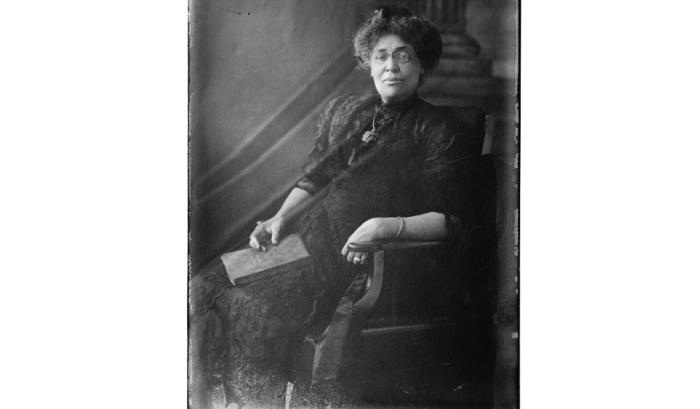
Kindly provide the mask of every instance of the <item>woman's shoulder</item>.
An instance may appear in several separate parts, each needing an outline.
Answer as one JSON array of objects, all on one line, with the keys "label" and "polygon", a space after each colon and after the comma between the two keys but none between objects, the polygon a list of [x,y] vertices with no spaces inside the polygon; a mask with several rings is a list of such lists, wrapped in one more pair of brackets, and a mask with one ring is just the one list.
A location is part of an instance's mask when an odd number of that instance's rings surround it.
[{"label": "woman's shoulder", "polygon": [[459,109],[458,107],[446,106],[438,106],[419,98],[417,105],[419,113],[419,117],[424,120],[436,124],[440,124],[452,127],[458,127],[459,125],[458,115],[454,115]]},{"label": "woman's shoulder", "polygon": [[428,145],[449,145],[453,143],[454,137],[470,146],[474,145],[475,149],[480,145],[484,126],[484,111],[478,107],[437,106],[421,99],[419,101],[419,112],[418,117],[423,124],[423,131],[422,136]]},{"label": "woman's shoulder", "polygon": [[486,113],[480,106],[437,106],[421,99],[422,107],[422,116],[430,119],[437,123],[443,124],[449,128],[468,133],[482,131],[485,125]]},{"label": "woman's shoulder", "polygon": [[415,111],[416,113],[415,118],[422,126],[424,132],[431,130],[448,130],[459,131],[460,126],[459,122],[453,113],[451,107],[445,106],[437,106],[429,102],[422,99],[418,99]]}]

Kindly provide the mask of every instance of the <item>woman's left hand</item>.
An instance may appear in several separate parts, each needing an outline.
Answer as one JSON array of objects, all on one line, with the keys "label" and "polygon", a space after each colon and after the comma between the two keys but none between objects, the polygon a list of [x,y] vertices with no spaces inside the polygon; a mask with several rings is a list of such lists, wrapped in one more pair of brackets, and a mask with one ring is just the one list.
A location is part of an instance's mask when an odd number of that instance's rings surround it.
[{"label": "woman's left hand", "polygon": [[355,264],[366,264],[369,257],[368,253],[348,251],[348,245],[350,243],[372,241],[380,239],[388,238],[386,232],[387,228],[385,220],[390,220],[392,219],[380,218],[374,218],[368,220],[355,230],[355,231],[348,239],[341,252],[348,262]]}]

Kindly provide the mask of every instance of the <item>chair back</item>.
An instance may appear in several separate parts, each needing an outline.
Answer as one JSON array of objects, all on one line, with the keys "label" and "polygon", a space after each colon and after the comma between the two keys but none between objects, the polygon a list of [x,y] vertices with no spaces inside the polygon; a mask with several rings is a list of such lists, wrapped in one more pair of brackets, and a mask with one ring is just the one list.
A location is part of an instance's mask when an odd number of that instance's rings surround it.
[{"label": "chair back", "polygon": [[460,247],[454,255],[449,270],[453,280],[448,280],[459,293],[466,290],[466,310],[470,321],[491,322],[497,302],[497,247],[498,243],[497,232],[497,184],[496,159],[491,153],[494,126],[492,117],[479,107],[465,107],[450,106],[444,107],[461,125],[465,134],[475,137],[482,148],[482,155],[472,158],[467,166],[466,175],[469,179],[468,206],[470,217],[466,221],[467,227],[460,243]]},{"label": "chair back", "polygon": [[[464,133],[476,138],[475,144],[484,147],[488,143],[490,149],[490,138],[487,138],[487,132],[489,121],[489,116],[481,107],[471,106],[440,106],[439,108],[447,115],[456,119],[459,124],[461,129]],[[490,153],[482,151],[482,153]]]}]

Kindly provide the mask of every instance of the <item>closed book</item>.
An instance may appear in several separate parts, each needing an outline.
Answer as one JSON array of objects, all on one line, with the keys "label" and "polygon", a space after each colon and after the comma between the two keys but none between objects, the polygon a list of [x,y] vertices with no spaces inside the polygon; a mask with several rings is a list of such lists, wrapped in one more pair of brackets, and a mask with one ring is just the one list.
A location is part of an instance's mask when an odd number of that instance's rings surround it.
[{"label": "closed book", "polygon": [[261,251],[251,248],[223,254],[221,258],[230,280],[234,285],[238,286],[274,275],[283,273],[311,264],[311,258],[299,234],[291,234],[283,239],[276,245],[267,245],[267,251]]}]

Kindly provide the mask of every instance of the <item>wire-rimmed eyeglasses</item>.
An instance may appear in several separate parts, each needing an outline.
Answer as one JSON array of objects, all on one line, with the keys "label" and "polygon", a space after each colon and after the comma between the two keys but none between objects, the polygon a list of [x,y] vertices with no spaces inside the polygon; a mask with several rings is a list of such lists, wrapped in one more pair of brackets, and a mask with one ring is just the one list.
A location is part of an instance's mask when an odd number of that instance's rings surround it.
[{"label": "wire-rimmed eyeglasses", "polygon": [[392,53],[383,52],[381,51],[372,56],[372,60],[378,62],[383,62],[387,61],[390,55],[398,62],[403,63],[410,62],[411,56],[409,52],[404,50],[400,50]]}]

